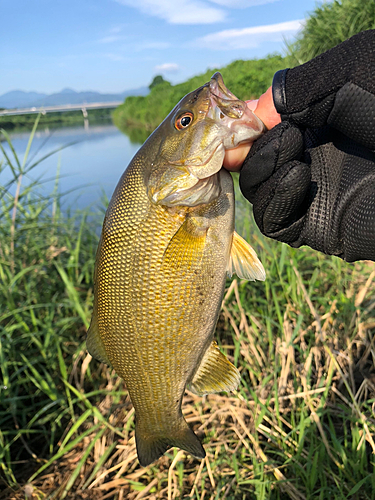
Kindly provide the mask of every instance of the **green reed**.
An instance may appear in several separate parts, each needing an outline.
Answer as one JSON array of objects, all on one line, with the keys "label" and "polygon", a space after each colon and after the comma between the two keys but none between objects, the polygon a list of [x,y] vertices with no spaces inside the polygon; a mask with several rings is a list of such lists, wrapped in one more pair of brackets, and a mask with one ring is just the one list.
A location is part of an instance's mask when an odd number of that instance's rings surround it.
[{"label": "green reed", "polygon": [[[374,263],[347,264],[336,258],[326,257],[307,248],[296,250],[263,237],[256,228],[250,215],[250,205],[243,201],[237,187],[237,229],[256,249],[268,274],[265,283],[229,282],[216,335],[220,345],[241,371],[241,387],[235,394],[212,395],[201,399],[188,392],[182,407],[188,420],[203,437],[208,459],[201,463],[174,449],[158,462],[145,469],[140,468],[136,460],[134,437],[134,414],[124,385],[109,368],[90,359],[85,348],[85,337],[93,300],[93,274],[99,222],[88,212],[63,213],[57,181],[49,197],[40,188],[41,181],[29,181],[28,177],[39,162],[30,163],[28,158],[36,122],[23,161],[18,157],[7,134],[2,133],[9,146],[10,154],[0,145],[3,156],[0,167],[0,463],[2,484],[0,498],[86,498],[138,499],[142,498],[271,499],[371,499],[375,486],[374,446],[375,422],[373,411],[375,400],[374,350],[373,335],[375,330]],[[1,172],[11,173],[11,181],[1,186]]]}]

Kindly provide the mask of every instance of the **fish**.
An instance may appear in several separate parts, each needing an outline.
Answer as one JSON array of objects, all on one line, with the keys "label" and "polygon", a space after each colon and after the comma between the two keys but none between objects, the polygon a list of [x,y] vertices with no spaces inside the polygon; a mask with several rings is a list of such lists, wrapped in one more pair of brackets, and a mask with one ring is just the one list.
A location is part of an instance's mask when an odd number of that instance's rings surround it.
[{"label": "fish", "polygon": [[260,119],[227,89],[220,73],[216,73],[209,82],[184,97],[140,148],[121,177],[110,201],[103,224],[95,265],[93,314],[87,335],[87,348],[92,357],[112,367],[124,380],[135,410],[135,438],[139,464],[146,466],[158,459],[171,447],[177,447],[200,459],[205,458],[205,451],[200,440],[184,419],[182,411],[182,398],[187,387],[198,395],[237,389],[240,379],[239,371],[220,350],[213,337],[220,310],[227,276],[236,273],[238,277],[250,280],[265,280],[265,271],[254,250],[234,229],[234,191],[232,177],[222,166],[225,151],[241,143],[254,140],[264,132],[264,126]]}]

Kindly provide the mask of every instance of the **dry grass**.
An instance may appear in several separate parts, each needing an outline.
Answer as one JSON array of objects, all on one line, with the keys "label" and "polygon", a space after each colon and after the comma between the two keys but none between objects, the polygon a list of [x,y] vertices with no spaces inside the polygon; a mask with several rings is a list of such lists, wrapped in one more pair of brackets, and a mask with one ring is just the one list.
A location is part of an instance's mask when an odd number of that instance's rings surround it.
[{"label": "dry grass", "polygon": [[183,404],[184,415],[197,434],[201,436],[207,453],[206,460],[198,461],[175,448],[148,468],[141,468],[137,462],[134,438],[134,412],[122,381],[86,353],[84,341],[92,306],[92,281],[97,235],[85,216],[62,217],[54,194],[52,216],[48,200],[33,198],[31,188],[22,189],[20,177],[25,168],[14,166],[14,195],[10,185],[0,191],[2,224],[0,228],[0,373],[0,470],[1,500],[40,499],[150,500],[161,499],[221,500],[228,499],[373,499],[375,489],[375,372],[374,368],[375,350],[373,335],[375,330],[375,263],[366,262],[348,265],[336,258],[325,257],[307,248],[296,250],[261,237],[256,231],[248,215],[248,206],[238,202],[239,231],[257,250],[267,272],[266,283],[231,282],[226,292],[216,335],[221,347],[241,371],[241,386],[235,394],[198,397],[187,391]]},{"label": "dry grass", "polygon": [[[310,312],[310,323],[296,333],[298,312],[291,303],[283,312],[282,334],[273,340],[274,353],[267,352],[268,343],[259,339],[265,332],[264,325],[242,306],[237,279],[232,282],[225,295],[220,323],[223,342],[230,341],[233,330],[234,344],[221,346],[231,355],[237,350],[244,383],[239,392],[233,395],[211,395],[202,399],[187,391],[183,405],[184,415],[197,434],[203,437],[208,457],[200,462],[177,450],[172,450],[155,464],[143,469],[137,463],[134,436],[134,412],[128,396],[116,404],[112,395],[114,391],[125,392],[121,380],[101,366],[106,383],[103,393],[108,393],[97,406],[106,421],[101,423],[95,414],[86,431],[93,428],[75,447],[56,460],[22,489],[13,493],[8,489],[0,498],[18,499],[29,498],[117,499],[140,500],[188,498],[203,500],[246,498],[270,498],[275,491],[275,498],[289,498],[296,500],[311,498],[296,480],[294,468],[306,468],[314,459],[310,452],[320,442],[326,456],[321,464],[316,463],[317,475],[326,477],[327,484],[335,483],[345,468],[341,448],[333,439],[340,440],[343,435],[341,409],[358,433],[357,449],[365,448],[368,455],[375,453],[374,434],[375,420],[369,409],[375,398],[374,346],[371,334],[375,327],[371,314],[375,305],[373,301],[375,266],[368,263],[368,280],[349,288],[349,293],[355,293],[351,326],[355,334],[343,342],[340,312],[334,299],[327,311],[316,309],[296,267],[291,263],[299,293],[303,296]],[[70,379],[83,397],[85,373],[92,359],[83,351],[78,354]],[[69,431],[69,426],[59,441],[60,446]],[[352,498],[371,498],[366,493]],[[348,482],[347,493],[356,485]],[[41,465],[36,459],[33,465],[37,470]],[[268,486],[262,496],[262,482]],[[315,342],[306,340],[313,334]],[[305,423],[301,427],[301,413]],[[327,416],[332,422],[327,425]]]}]

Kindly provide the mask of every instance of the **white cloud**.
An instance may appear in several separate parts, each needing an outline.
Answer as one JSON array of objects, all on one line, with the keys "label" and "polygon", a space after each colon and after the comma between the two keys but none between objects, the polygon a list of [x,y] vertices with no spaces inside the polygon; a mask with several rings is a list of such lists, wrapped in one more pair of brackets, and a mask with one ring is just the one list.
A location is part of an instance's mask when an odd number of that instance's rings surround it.
[{"label": "white cloud", "polygon": [[121,32],[123,27],[121,26],[115,26],[113,27],[109,30],[111,34],[116,34]]},{"label": "white cloud", "polygon": [[180,66],[178,64],[174,63],[163,63],[165,64],[158,65],[154,67],[154,71],[160,73],[174,73],[179,71],[180,70]]},{"label": "white cloud", "polygon": [[143,13],[163,19],[172,24],[210,24],[222,21],[226,18],[225,10],[209,5],[203,1],[199,0],[136,0],[116,0],[118,3],[138,9]]},{"label": "white cloud", "polygon": [[193,45],[216,50],[221,50],[244,49],[257,47],[262,43],[268,41],[282,41],[284,37],[294,35],[302,28],[303,20],[295,20],[276,24],[259,26],[247,28],[226,30],[210,34],[195,40]]},{"label": "white cloud", "polygon": [[104,43],[104,44],[117,42],[125,39],[126,38],[125,36],[117,35],[111,35],[102,38],[98,40],[98,43]]},{"label": "white cloud", "polygon": [[116,62],[120,61],[124,61],[125,59],[122,55],[111,53],[107,53],[103,54],[104,57],[112,61]]},{"label": "white cloud", "polygon": [[247,8],[259,5],[267,4],[268,3],[272,3],[279,0],[210,0],[210,3],[211,2],[218,5],[230,8]]},{"label": "white cloud", "polygon": [[170,43],[166,42],[145,41],[141,43],[136,47],[136,50],[148,50],[150,49],[161,50],[169,48],[171,45]]}]

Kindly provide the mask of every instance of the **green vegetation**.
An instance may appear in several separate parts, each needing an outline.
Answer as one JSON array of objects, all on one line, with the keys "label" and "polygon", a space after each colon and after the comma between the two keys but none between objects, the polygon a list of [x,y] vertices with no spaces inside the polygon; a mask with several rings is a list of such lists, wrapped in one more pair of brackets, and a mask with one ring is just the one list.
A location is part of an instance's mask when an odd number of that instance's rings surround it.
[{"label": "green vegetation", "polygon": [[309,16],[302,31],[295,42],[286,44],[286,58],[276,54],[263,59],[242,61],[238,60],[221,69],[210,69],[205,73],[192,78],[181,84],[173,85],[163,79],[160,75],[156,76],[150,86],[150,93],[146,96],[130,96],[113,112],[113,119],[116,126],[122,130],[132,126],[141,127],[150,133],[167,115],[183,96],[207,82],[215,71],[221,71],[226,85],[239,99],[250,99],[259,97],[271,85],[273,76],[277,70],[298,65],[335,46],[355,34],[363,30],[375,28],[375,2],[371,0],[333,0],[335,1],[321,3]]},{"label": "green vegetation", "polygon": [[215,71],[221,71],[226,85],[239,99],[249,99],[257,97],[267,89],[272,82],[272,77],[276,71],[285,67],[284,59],[277,54],[263,59],[246,61],[238,60],[221,69],[210,69],[205,73],[194,77],[181,84],[173,85],[162,79],[155,78],[150,87],[150,93],[146,96],[131,96],[126,98],[125,102],[116,109],[113,114],[114,123],[121,129],[131,126],[142,127],[150,132],[156,127],[182,98],[188,93],[209,81]]},{"label": "green vegetation", "polygon": [[[55,127],[68,126],[80,124],[84,124],[84,118],[81,110],[77,111],[55,112],[45,114],[40,117],[39,125],[41,126],[54,128]],[[26,114],[20,115],[0,116],[0,128],[10,131],[14,131],[31,130],[35,122],[36,114]],[[108,109],[93,109],[87,111],[89,120],[91,124],[106,122],[111,122],[111,114],[112,110]]]},{"label": "green vegetation", "polygon": [[303,29],[295,42],[288,45],[289,65],[294,66],[305,62],[325,51],[335,46],[359,32],[370,29],[375,29],[375,2],[372,0],[332,0],[334,1],[321,3],[308,17]]},{"label": "green vegetation", "polygon": [[[137,464],[134,437],[134,413],[124,384],[111,369],[91,359],[84,346],[93,300],[93,274],[99,224],[95,213],[61,213],[57,186],[48,198],[43,195],[37,182],[24,186],[24,178],[37,164],[28,164],[27,157],[36,123],[22,164],[17,156],[5,131],[0,134],[0,146],[4,157],[0,162],[0,172],[10,171],[13,180],[0,188],[0,500],[40,499],[151,500],[159,499],[306,500],[369,500],[374,498],[375,482],[375,344],[375,263],[363,262],[351,265],[305,248],[297,250],[260,236],[249,214],[249,208],[236,187],[237,230],[254,246],[267,272],[266,283],[228,282],[216,335],[222,349],[241,371],[241,387],[236,393],[198,397],[187,391],[183,404],[184,415],[203,440],[208,458],[200,462],[175,449],[146,469]],[[159,78],[148,97],[131,97],[115,113],[115,121],[120,126],[136,123],[150,129],[158,124],[183,95],[209,80],[213,70],[174,87]],[[279,55],[256,61],[237,61],[221,70],[228,88],[241,98],[257,97],[270,83],[274,71],[286,65]],[[333,10],[339,1],[318,6],[316,12]],[[13,154],[6,156],[1,140],[8,141]],[[327,27],[317,29],[325,39],[332,40]],[[338,31],[346,26],[346,20],[332,21]],[[357,18],[370,2],[360,1]]]},{"label": "green vegetation", "polygon": [[208,459],[200,462],[175,449],[150,467],[141,468],[136,459],[134,436],[134,413],[124,385],[111,369],[91,359],[84,344],[93,301],[93,274],[98,224],[88,212],[62,215],[56,188],[48,198],[42,196],[37,183],[24,187],[23,178],[34,167],[25,159],[22,165],[14,152],[3,159],[0,170],[10,169],[14,180],[0,189],[1,210],[0,243],[0,451],[1,499],[82,499],[147,500],[180,498],[220,500],[254,498],[262,500],[345,499],[372,500],[375,486],[375,420],[373,414],[375,399],[374,343],[375,323],[375,263],[349,265],[336,258],[326,257],[307,248],[296,250],[261,237],[249,215],[249,206],[237,192],[237,228],[257,250],[267,272],[266,283],[249,283],[235,279],[228,284],[216,334],[222,349],[241,371],[242,380],[239,392],[199,398],[188,391],[183,403],[184,414],[197,433],[203,437]]},{"label": "green vegetation", "polygon": [[153,80],[149,86],[149,88],[150,90],[156,86],[161,84],[165,82],[165,81],[162,75],[156,75],[153,79]]}]

